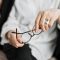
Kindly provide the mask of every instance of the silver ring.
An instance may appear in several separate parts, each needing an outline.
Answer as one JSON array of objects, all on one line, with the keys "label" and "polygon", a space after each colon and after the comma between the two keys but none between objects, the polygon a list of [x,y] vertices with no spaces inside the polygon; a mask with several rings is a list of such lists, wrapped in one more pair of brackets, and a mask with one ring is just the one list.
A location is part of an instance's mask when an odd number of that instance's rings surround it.
[{"label": "silver ring", "polygon": [[44,22],[44,24],[49,24],[49,20],[47,19],[45,19]]}]

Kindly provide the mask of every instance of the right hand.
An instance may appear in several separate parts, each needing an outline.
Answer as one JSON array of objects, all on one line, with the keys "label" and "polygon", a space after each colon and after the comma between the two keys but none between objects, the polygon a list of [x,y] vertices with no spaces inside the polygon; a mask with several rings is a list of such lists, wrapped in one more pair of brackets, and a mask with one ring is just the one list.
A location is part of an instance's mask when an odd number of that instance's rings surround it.
[{"label": "right hand", "polygon": [[16,34],[12,33],[13,32],[8,32],[7,36],[10,44],[15,47],[18,48],[19,47],[23,47],[24,45],[23,40],[21,36],[17,34],[17,38],[16,39]]}]

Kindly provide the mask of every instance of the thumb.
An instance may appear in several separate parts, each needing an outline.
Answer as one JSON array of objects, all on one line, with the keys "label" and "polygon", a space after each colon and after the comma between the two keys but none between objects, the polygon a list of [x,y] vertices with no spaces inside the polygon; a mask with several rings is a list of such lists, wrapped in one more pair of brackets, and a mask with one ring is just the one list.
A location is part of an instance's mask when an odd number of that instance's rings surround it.
[{"label": "thumb", "polygon": [[23,42],[22,36],[21,35],[17,35],[17,41],[22,44]]},{"label": "thumb", "polygon": [[38,31],[39,29],[39,25],[41,24],[39,24],[41,17],[42,12],[39,12],[39,13],[35,21],[35,30]]}]

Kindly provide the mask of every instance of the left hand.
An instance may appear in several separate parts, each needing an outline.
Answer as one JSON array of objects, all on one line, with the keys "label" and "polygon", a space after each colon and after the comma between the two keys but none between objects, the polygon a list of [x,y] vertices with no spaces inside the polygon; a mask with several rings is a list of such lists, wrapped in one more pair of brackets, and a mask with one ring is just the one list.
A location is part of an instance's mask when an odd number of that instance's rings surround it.
[{"label": "left hand", "polygon": [[41,11],[38,15],[35,22],[35,28],[37,32],[40,28],[41,29],[44,31],[46,31],[53,26],[54,22],[58,20],[58,18],[60,15],[60,10],[56,9],[57,10],[54,10],[50,9],[52,10]]}]

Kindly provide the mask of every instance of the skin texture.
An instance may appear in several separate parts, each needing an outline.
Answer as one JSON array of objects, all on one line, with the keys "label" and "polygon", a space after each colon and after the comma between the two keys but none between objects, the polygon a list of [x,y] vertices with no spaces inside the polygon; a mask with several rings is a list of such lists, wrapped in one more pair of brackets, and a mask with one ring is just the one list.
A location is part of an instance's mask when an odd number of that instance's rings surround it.
[{"label": "skin texture", "polygon": [[[60,10],[56,9],[57,10],[53,9],[49,9],[51,10],[42,11],[39,13],[35,22],[35,28],[37,32],[39,29],[43,29],[41,30],[46,31],[53,26],[54,22],[59,21],[60,12],[59,14]],[[45,24],[45,20],[48,19],[48,24]]]},{"label": "skin texture", "polygon": [[[44,31],[46,31],[53,26],[54,22],[57,21],[58,18],[60,14],[59,15],[60,10],[56,9],[58,10],[53,9],[49,9],[51,10],[41,11],[39,12],[36,18],[35,23],[35,31],[39,31],[37,30],[42,29]],[[23,38],[19,35],[18,34],[16,39],[16,34],[14,34],[10,32],[8,32],[8,36],[7,34],[8,40],[9,40],[11,45],[17,48],[19,47],[23,47],[25,45],[21,42],[23,42]],[[48,24],[45,24],[45,19],[48,19]],[[13,32],[14,32],[14,31],[13,30]]]},{"label": "skin texture", "polygon": [[25,45],[21,42],[23,42],[23,40],[21,36],[19,35],[18,34],[16,38],[16,34],[12,33],[12,31],[9,31],[7,34],[8,39],[11,45],[17,48],[19,47],[23,47]]}]

